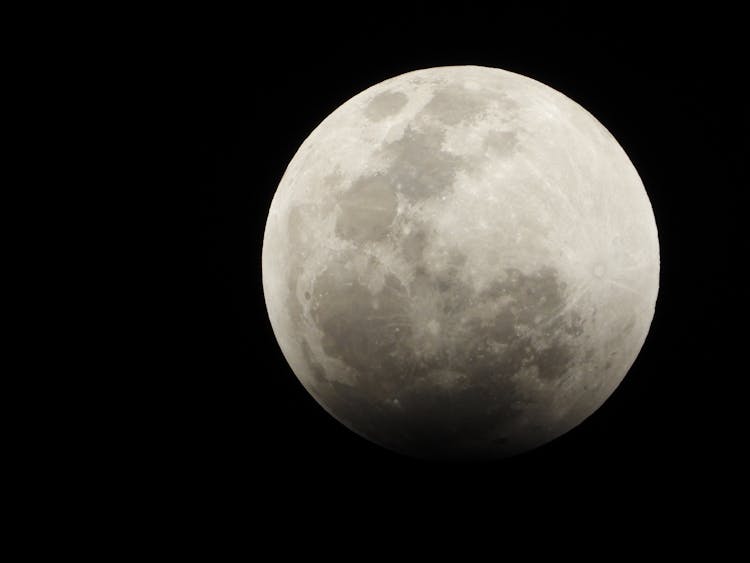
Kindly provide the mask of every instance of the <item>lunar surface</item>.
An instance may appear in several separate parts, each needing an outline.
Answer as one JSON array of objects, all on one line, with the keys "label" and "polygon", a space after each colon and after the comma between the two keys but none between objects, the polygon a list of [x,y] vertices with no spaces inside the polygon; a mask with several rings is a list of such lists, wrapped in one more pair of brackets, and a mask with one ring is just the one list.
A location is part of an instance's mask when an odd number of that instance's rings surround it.
[{"label": "lunar surface", "polygon": [[285,358],[305,388],[334,417],[355,432],[384,447],[415,457],[469,459],[506,457],[537,447],[572,429],[597,409],[623,379],[644,343],[653,316],[659,281],[659,246],[653,212],[643,184],[623,149],[592,115],[564,95],[532,79],[499,69],[465,66],[418,70],[384,81],[351,98],[330,115],[307,138],[289,164],[272,201],[265,232],[262,257],[263,286],[270,321]]}]

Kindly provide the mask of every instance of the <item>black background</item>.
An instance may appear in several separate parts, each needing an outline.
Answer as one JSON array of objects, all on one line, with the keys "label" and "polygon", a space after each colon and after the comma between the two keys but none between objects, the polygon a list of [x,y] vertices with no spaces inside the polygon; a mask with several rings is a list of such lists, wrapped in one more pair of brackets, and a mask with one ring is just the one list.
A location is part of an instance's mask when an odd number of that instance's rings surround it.
[{"label": "black background", "polygon": [[[353,3],[335,7],[285,5],[209,14],[198,12],[171,17],[162,51],[163,72],[179,81],[174,107],[180,107],[182,138],[188,145],[181,167],[189,173],[176,192],[180,208],[187,203],[184,240],[189,240],[190,296],[184,301],[187,338],[176,367],[168,370],[170,411],[166,455],[180,461],[172,478],[196,484],[192,494],[257,499],[270,496],[281,509],[311,495],[335,506],[367,500],[409,506],[405,499],[430,499],[440,507],[449,502],[499,503],[562,491],[590,501],[634,490],[688,502],[720,496],[741,442],[732,437],[736,424],[729,403],[745,375],[731,353],[742,337],[733,319],[742,315],[737,263],[748,255],[736,212],[746,206],[747,102],[738,15],[719,7],[662,9],[605,3],[585,10],[563,3],[533,5],[463,2],[453,5],[421,2],[397,5]],[[461,64],[497,67],[529,76],[564,93],[591,112],[620,142],[642,177],[656,216],[661,250],[661,285],[651,332],[634,366],[611,398],[583,424],[550,444],[516,458],[478,464],[427,463],[393,454],[353,434],[323,411],[301,386],[285,361],[273,335],[265,309],[260,270],[263,229],[270,202],[287,164],[303,140],[329,113],[358,92],[389,77],[420,68]]]}]

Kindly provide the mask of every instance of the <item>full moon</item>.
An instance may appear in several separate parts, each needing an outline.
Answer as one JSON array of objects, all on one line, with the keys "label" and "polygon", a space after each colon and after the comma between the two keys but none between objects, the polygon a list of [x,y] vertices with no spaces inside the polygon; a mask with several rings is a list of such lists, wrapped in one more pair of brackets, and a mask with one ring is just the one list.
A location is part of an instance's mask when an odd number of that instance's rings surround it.
[{"label": "full moon", "polygon": [[388,79],[351,98],[325,119],[302,144],[285,171],[270,206],[262,250],[263,289],[271,325],[286,360],[305,388],[332,416],[358,434],[393,451],[424,459],[472,459],[508,457],[540,446],[575,427],[602,405],[626,375],[643,345],[652,320],[659,285],[659,247],[652,207],[637,171],[613,136],[585,109],[561,93],[531,78],[495,68],[459,66],[422,69]]}]

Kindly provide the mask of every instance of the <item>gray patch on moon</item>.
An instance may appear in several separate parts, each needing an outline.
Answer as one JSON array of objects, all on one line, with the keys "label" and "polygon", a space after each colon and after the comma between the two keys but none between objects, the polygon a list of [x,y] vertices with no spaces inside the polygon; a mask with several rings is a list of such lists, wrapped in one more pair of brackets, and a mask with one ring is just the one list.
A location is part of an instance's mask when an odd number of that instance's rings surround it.
[{"label": "gray patch on moon", "polygon": [[379,121],[388,117],[398,114],[408,101],[408,97],[402,92],[385,91],[380,93],[373,98],[366,107],[364,111],[365,115],[372,121]]},{"label": "gray patch on moon", "polygon": [[570,336],[577,337],[581,336],[584,332],[583,327],[583,319],[577,311],[574,310],[569,313],[570,317],[569,322],[563,328],[566,334]]},{"label": "gray patch on moon", "polygon": [[333,188],[339,186],[343,179],[343,175],[341,174],[340,170],[337,169],[325,176],[323,180],[323,185],[329,188]]},{"label": "gray patch on moon", "polygon": [[446,134],[442,128],[428,127],[418,130],[409,126],[401,138],[385,146],[384,152],[392,158],[391,164],[384,174],[405,197],[412,202],[443,194],[453,185],[457,172],[462,166],[463,162],[461,158],[441,148]]},{"label": "gray patch on moon", "polygon": [[[445,194],[455,182],[457,172],[465,167],[466,163],[463,158],[443,149],[446,133],[446,128],[478,117],[489,105],[488,99],[478,92],[468,90],[459,85],[449,85],[438,90],[416,117],[413,124],[407,126],[402,137],[384,145],[381,151],[390,161],[388,168],[382,173],[382,177],[411,202]],[[403,93],[387,91],[375,96],[364,110],[371,119],[380,119],[398,112],[407,103],[407,98]],[[485,140],[489,146],[499,151],[513,149],[518,142],[512,134],[499,133]],[[439,125],[423,121],[426,116],[436,119]],[[499,97],[503,102],[511,108],[510,101],[503,97]]]},{"label": "gray patch on moon", "polygon": [[354,274],[341,264],[334,264],[316,279],[314,286],[315,303],[311,311],[313,319],[323,333],[322,346],[327,355],[340,359],[361,374],[358,384],[374,388],[370,391],[388,391],[401,368],[400,361],[405,353],[402,349],[404,340],[411,328],[403,315],[407,307],[408,296],[402,284],[391,273],[387,276],[383,288],[375,294],[357,280]]},{"label": "gray patch on moon", "polygon": [[[407,287],[391,274],[381,292],[373,292],[358,282],[340,260],[315,281],[313,318],[323,334],[322,346],[326,354],[345,363],[357,372],[356,382],[349,386],[329,377],[327,385],[317,385],[317,393],[331,410],[339,414],[354,429],[373,440],[395,450],[427,457],[444,457],[452,455],[505,455],[534,440],[540,429],[525,430],[524,412],[541,398],[535,387],[563,380],[581,344],[570,340],[570,329],[580,330],[580,316],[561,312],[565,297],[565,287],[554,268],[543,268],[529,274],[509,269],[505,279],[478,293],[461,281],[457,273],[462,259],[457,252],[451,261],[437,270],[424,263],[417,265],[414,281]],[[533,318],[544,315],[544,328],[534,328]],[[532,374],[519,381],[520,373]]]},{"label": "gray patch on moon", "polygon": [[403,237],[400,242],[401,251],[405,259],[410,263],[415,263],[421,260],[425,249],[428,243],[428,233],[423,224],[415,224],[411,223],[407,225],[410,229],[408,234]]},{"label": "gray patch on moon", "polygon": [[382,175],[375,175],[362,177],[355,181],[349,190],[344,193],[339,203],[340,209],[336,224],[336,234],[341,238],[359,243],[379,240],[387,234],[397,212],[397,197],[388,179]]},{"label": "gray patch on moon", "polygon": [[511,131],[490,131],[486,136],[484,141],[485,147],[491,150],[494,155],[502,157],[509,156],[518,147],[518,139],[516,133]]},{"label": "gray patch on moon", "polygon": [[542,315],[548,318],[564,306],[564,291],[566,287],[564,282],[559,281],[556,270],[550,267],[543,267],[530,274],[526,274],[515,268],[506,269],[507,279],[503,281],[492,284],[489,290],[490,295],[507,296],[512,296],[514,305],[512,307],[518,321],[525,325],[530,325],[536,315]]},{"label": "gray patch on moon", "polygon": [[459,85],[452,84],[437,90],[422,111],[448,126],[453,126],[465,121],[475,118],[488,107],[488,98],[481,92],[468,90]]},{"label": "gray patch on moon", "polygon": [[567,370],[573,358],[573,353],[571,349],[568,345],[563,345],[556,343],[547,348],[537,351],[536,356],[533,361],[538,370],[538,377],[545,380],[552,381],[559,379]]}]

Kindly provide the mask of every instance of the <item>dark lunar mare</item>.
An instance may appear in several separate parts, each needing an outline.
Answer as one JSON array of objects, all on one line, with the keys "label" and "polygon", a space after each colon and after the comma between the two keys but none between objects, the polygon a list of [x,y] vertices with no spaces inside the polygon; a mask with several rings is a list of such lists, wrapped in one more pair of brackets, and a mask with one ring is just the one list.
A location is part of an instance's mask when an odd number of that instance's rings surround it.
[{"label": "dark lunar mare", "polygon": [[[312,317],[324,334],[322,344],[325,353],[355,370],[357,382],[348,386],[326,376],[307,348],[308,361],[317,374],[316,393],[331,411],[365,436],[395,450],[423,457],[459,457],[471,455],[506,455],[524,449],[523,414],[539,394],[527,392],[525,384],[512,378],[524,368],[536,366],[535,377],[546,383],[563,379],[575,353],[564,338],[581,334],[580,316],[563,312],[565,287],[551,267],[527,274],[510,268],[505,279],[478,293],[461,281],[458,272],[461,255],[456,251],[454,263],[436,271],[423,262],[409,288],[389,274],[383,289],[374,296],[341,262],[334,262],[314,283]],[[441,328],[441,335],[433,337],[418,323],[420,302],[431,302],[431,315]],[[490,309],[499,311],[493,315],[482,314]]]}]

